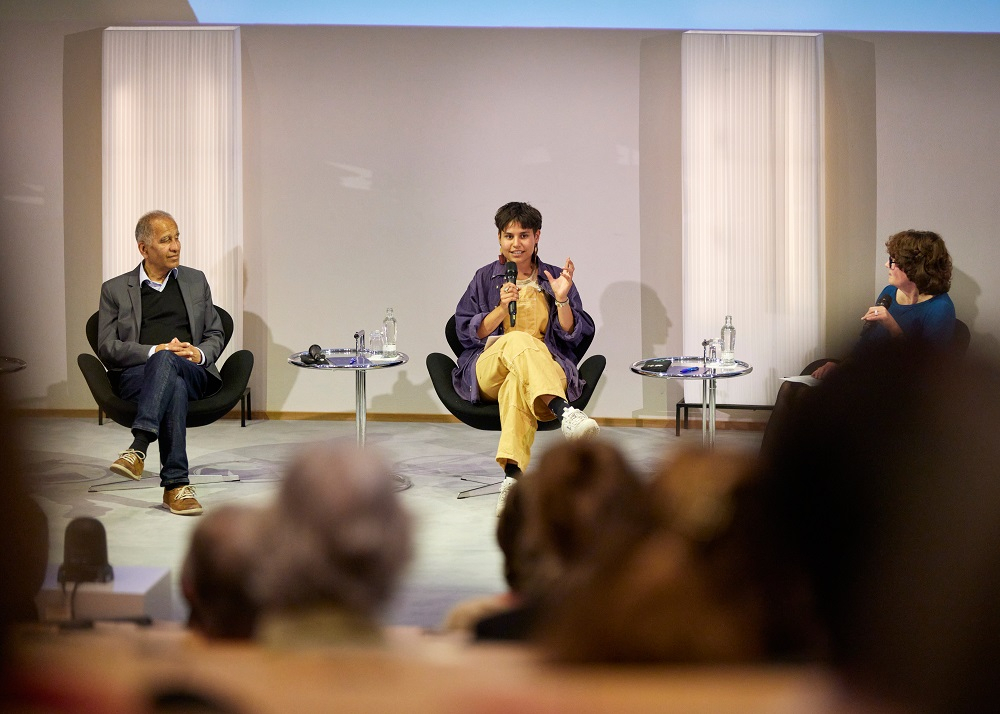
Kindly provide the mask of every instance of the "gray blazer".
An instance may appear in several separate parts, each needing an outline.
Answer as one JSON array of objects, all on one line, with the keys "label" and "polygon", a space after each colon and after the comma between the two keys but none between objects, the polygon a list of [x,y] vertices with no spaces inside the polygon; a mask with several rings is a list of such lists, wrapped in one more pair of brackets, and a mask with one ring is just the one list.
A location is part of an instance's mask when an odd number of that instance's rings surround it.
[{"label": "gray blazer", "polygon": [[[141,294],[139,280],[139,265],[131,271],[106,281],[101,288],[98,328],[98,355],[107,368],[125,368],[145,363],[152,345],[143,345],[138,342],[142,317]],[[213,305],[210,288],[203,271],[179,265],[176,277],[186,309],[192,334],[192,343],[203,352],[205,367],[212,376],[221,382],[221,378],[215,363],[223,349],[225,339],[222,323]]]}]

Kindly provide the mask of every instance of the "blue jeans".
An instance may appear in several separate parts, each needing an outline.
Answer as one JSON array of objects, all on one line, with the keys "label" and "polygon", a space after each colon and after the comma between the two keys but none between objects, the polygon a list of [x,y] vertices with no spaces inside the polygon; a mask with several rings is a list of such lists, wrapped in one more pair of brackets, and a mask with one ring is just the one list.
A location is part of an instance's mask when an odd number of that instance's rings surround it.
[{"label": "blue jeans", "polygon": [[218,387],[217,381],[205,369],[167,350],[162,350],[153,354],[144,364],[124,369],[119,384],[119,396],[124,399],[138,402],[138,413],[132,425],[133,434],[137,430],[151,433],[158,442],[161,464],[160,479],[161,487],[170,488],[189,484],[186,449],[186,420],[189,400],[203,398],[210,389]]}]

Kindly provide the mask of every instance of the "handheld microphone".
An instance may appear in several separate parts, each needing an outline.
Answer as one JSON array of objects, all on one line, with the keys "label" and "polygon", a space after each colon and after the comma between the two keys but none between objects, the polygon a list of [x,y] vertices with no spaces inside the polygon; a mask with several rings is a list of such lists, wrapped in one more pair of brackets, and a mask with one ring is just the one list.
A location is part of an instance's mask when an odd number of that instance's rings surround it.
[{"label": "handheld microphone", "polygon": [[[887,309],[891,306],[892,302],[891,296],[887,294],[880,297],[875,306],[885,307]],[[875,325],[875,322],[868,321],[863,325],[861,333],[863,335],[867,334]]]},{"label": "handheld microphone", "polygon": [[319,344],[313,344],[306,353],[302,353],[299,358],[302,363],[307,365],[324,364],[329,364],[329,363]]},{"label": "handheld microphone", "polygon": [[[511,262],[506,262],[506,271],[505,282],[509,283],[516,284],[517,274],[517,267],[515,263]],[[513,327],[516,322],[516,313],[517,309],[516,300],[512,300],[508,305],[511,326]]]}]

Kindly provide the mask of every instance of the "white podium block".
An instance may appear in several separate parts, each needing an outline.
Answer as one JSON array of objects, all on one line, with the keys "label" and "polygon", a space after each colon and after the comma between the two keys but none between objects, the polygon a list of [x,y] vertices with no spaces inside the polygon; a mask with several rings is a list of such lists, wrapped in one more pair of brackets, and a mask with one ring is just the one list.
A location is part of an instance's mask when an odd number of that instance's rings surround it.
[{"label": "white podium block", "polygon": [[147,616],[153,619],[170,619],[171,613],[170,569],[161,567],[139,566],[113,566],[114,580],[104,583],[66,583],[64,593],[63,585],[57,581],[58,565],[47,566],[46,578],[36,599],[41,621],[60,621],[70,619],[70,601],[74,587],[78,587],[72,609],[75,619],[102,619],[133,618]]}]

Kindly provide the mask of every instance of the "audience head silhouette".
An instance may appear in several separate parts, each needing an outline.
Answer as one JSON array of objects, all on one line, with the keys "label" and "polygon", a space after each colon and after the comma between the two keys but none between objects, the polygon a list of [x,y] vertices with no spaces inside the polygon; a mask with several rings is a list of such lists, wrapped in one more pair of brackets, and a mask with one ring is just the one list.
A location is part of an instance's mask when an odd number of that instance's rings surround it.
[{"label": "audience head silhouette", "polygon": [[411,554],[411,523],[395,491],[395,482],[385,463],[370,449],[363,451],[345,443],[328,442],[308,447],[290,464],[274,504],[263,514],[262,537],[267,546],[260,551],[260,563],[253,582],[263,612],[270,615],[279,613],[339,620],[349,632],[364,630],[374,622],[393,594]]},{"label": "audience head silhouette", "polygon": [[670,662],[751,662],[817,653],[822,644],[822,631],[814,618],[808,587],[801,572],[787,558],[779,527],[773,522],[759,473],[747,457],[721,452],[687,451],[659,469],[645,494],[653,515],[646,528],[606,539],[595,556],[568,571],[548,599],[541,637],[549,654],[562,661]]},{"label": "audience head silhouette", "polygon": [[250,575],[265,545],[260,539],[261,514],[258,509],[229,505],[214,510],[202,517],[193,533],[188,553],[182,568],[181,584],[183,593],[190,606],[190,626],[208,637],[242,639],[250,638],[253,634],[258,612],[257,604],[250,590]]},{"label": "audience head silhouette", "polygon": [[524,590],[529,597],[543,596],[573,565],[588,560],[609,541],[614,541],[637,529],[646,527],[650,514],[643,483],[618,449],[605,441],[598,439],[585,441],[567,441],[559,443],[545,452],[536,465],[522,480],[525,517],[523,540]]},{"label": "audience head silhouette", "polygon": [[995,464],[1000,463],[1000,402],[1000,367],[994,362],[958,359],[895,341],[862,360],[849,364],[806,397],[772,456],[775,492],[782,498],[781,518],[789,525],[789,538],[811,576],[831,637],[833,661],[857,690],[892,703],[931,712],[972,712],[992,709],[1000,696],[994,667],[1000,655],[1000,617],[995,604],[1000,598],[1000,552],[994,547],[1000,532],[996,511],[1000,490]]}]

